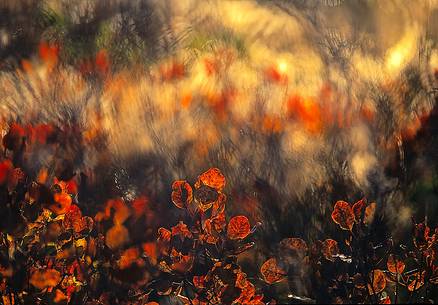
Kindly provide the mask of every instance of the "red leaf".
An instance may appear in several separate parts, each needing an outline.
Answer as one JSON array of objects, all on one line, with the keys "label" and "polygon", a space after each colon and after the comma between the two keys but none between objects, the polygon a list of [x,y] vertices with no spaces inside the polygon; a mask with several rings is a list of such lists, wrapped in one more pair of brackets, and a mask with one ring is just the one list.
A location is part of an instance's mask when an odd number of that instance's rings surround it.
[{"label": "red leaf", "polygon": [[231,239],[233,240],[238,239],[243,239],[249,235],[250,231],[251,230],[249,221],[247,217],[243,216],[236,216],[232,218],[228,224],[227,231],[227,236]]}]

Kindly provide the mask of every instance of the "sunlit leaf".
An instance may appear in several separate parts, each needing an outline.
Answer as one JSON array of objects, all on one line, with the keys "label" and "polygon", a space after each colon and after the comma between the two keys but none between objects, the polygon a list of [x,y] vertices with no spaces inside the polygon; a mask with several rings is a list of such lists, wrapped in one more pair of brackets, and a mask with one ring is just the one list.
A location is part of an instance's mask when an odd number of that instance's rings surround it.
[{"label": "sunlit leaf", "polygon": [[334,207],[334,209],[331,216],[334,222],[340,226],[343,230],[351,230],[353,226],[355,219],[355,217],[353,211],[351,207],[347,202],[343,201],[337,201]]},{"label": "sunlit leaf", "polygon": [[192,236],[192,234],[188,228],[187,225],[180,221],[177,225],[172,227],[171,232],[172,232],[172,236],[177,236],[181,237],[181,239],[187,238],[191,238]]},{"label": "sunlit leaf", "polygon": [[161,241],[170,242],[171,236],[172,235],[171,231],[168,230],[162,227],[158,229],[158,240]]},{"label": "sunlit leaf", "polygon": [[398,273],[400,274],[404,272],[405,266],[404,262],[398,259],[392,254],[390,254],[387,261],[387,270],[393,273]]},{"label": "sunlit leaf", "polygon": [[178,272],[184,273],[188,271],[192,268],[194,260],[194,257],[191,255],[185,255],[173,249],[171,255],[172,260],[171,269]]},{"label": "sunlit leaf", "polygon": [[368,286],[368,290],[370,294],[376,294],[381,292],[385,289],[386,285],[386,279],[385,275],[381,270],[377,269],[374,269],[370,274],[370,282],[372,283],[372,287],[369,283]]},{"label": "sunlit leaf", "polygon": [[335,257],[339,254],[339,249],[337,241],[336,241],[332,239],[328,239],[324,241],[322,245],[322,249],[321,249],[323,254],[326,259],[331,261],[335,261]]},{"label": "sunlit leaf", "polygon": [[227,231],[227,237],[233,240],[239,239],[243,239],[248,236],[251,230],[249,221],[247,217],[243,216],[236,216],[229,220]]},{"label": "sunlit leaf", "polygon": [[225,185],[225,178],[219,169],[215,168],[211,168],[199,176],[197,181],[195,184],[195,188],[198,188],[202,186],[200,185],[205,185],[217,190],[218,191],[222,191]]},{"label": "sunlit leaf", "polygon": [[360,200],[354,204],[353,204],[352,208],[355,218],[355,222],[358,223],[362,220],[362,218],[366,205],[365,199],[362,199]]},{"label": "sunlit leaf", "polygon": [[260,269],[260,271],[262,275],[265,282],[269,284],[272,284],[286,279],[286,272],[279,267],[275,258],[271,258],[264,262]]},{"label": "sunlit leaf", "polygon": [[409,279],[408,290],[411,291],[415,291],[419,289],[423,286],[425,282],[425,278],[426,272],[424,271],[422,272],[417,272],[410,276]]},{"label": "sunlit leaf", "polygon": [[376,209],[376,204],[377,203],[373,202],[366,207],[365,212],[365,217],[364,222],[368,224],[372,223],[372,221],[373,221]]},{"label": "sunlit leaf", "polygon": [[191,203],[193,198],[193,194],[191,186],[185,181],[179,180],[180,181],[175,181],[172,185],[172,193],[171,195],[172,201],[179,209],[187,208],[190,203]]}]

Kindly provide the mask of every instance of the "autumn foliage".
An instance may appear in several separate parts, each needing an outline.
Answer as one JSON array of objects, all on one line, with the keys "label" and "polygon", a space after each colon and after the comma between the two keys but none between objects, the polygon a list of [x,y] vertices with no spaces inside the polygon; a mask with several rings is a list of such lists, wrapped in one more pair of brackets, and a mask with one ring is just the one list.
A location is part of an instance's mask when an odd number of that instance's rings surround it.
[{"label": "autumn foliage", "polygon": [[[70,171],[68,162],[64,160],[52,168],[41,167],[29,172],[26,163],[32,150],[44,147],[56,155],[66,154],[71,145],[59,145],[67,134],[75,141],[83,141],[73,128],[56,128],[48,124],[30,125],[12,124],[2,140],[4,151],[0,161],[0,193],[2,222],[0,226],[0,290],[3,304],[160,304],[164,302],[175,304],[272,304],[288,302],[320,302],[323,295],[326,302],[395,303],[402,299],[409,302],[426,300],[430,290],[436,288],[438,281],[437,248],[438,230],[433,231],[424,223],[414,223],[411,247],[397,247],[390,240],[377,242],[371,229],[377,216],[377,203],[370,203],[364,198],[353,204],[343,201],[336,201],[331,216],[334,227],[338,227],[342,239],[326,237],[322,240],[306,241],[299,237],[287,237],[280,240],[275,248],[258,260],[252,259],[250,268],[241,262],[257,245],[257,226],[248,215],[227,215],[226,178],[218,168],[211,168],[199,175],[193,184],[185,180],[176,180],[169,188],[169,200],[182,219],[164,226],[156,222],[160,218],[155,204],[145,195],[130,199],[110,198],[92,209],[83,204],[80,199],[87,182],[84,176]],[[145,227],[144,235],[134,234],[133,229],[141,224]],[[300,291],[293,285],[300,282]]]}]

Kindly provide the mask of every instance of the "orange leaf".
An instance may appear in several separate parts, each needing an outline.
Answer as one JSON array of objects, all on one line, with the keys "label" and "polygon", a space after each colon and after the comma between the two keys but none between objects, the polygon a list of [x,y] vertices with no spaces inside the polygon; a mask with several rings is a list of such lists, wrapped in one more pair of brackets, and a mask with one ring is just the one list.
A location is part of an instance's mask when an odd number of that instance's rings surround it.
[{"label": "orange leaf", "polygon": [[112,207],[113,207],[115,211],[113,219],[114,224],[123,224],[125,221],[130,215],[130,211],[128,207],[122,199],[119,199],[115,200],[111,200],[112,202]]},{"label": "orange leaf", "polygon": [[60,272],[54,269],[46,269],[44,270],[37,270],[32,273],[30,280],[30,284],[39,289],[44,289],[48,287],[53,287],[57,285],[60,281],[61,280],[61,276]]},{"label": "orange leaf", "polygon": [[392,254],[390,254],[387,261],[387,267],[388,271],[393,272],[391,273],[396,273],[400,274],[404,272],[405,266],[404,262],[398,259]]},{"label": "orange leaf", "polygon": [[48,207],[53,212],[58,215],[67,213],[70,208],[72,201],[72,199],[69,194],[62,192],[60,193],[55,193],[53,196],[55,202],[56,203]]},{"label": "orange leaf", "polygon": [[57,289],[56,288],[55,295],[53,301],[56,303],[60,303],[65,301],[68,300],[68,296],[64,294],[61,290]]},{"label": "orange leaf", "polygon": [[121,269],[125,269],[129,267],[134,263],[136,262],[139,257],[140,253],[138,249],[139,248],[133,247],[128,249],[123,252],[119,261],[119,268]]},{"label": "orange leaf", "polygon": [[370,294],[376,294],[381,292],[385,289],[386,285],[386,279],[385,275],[381,270],[377,269],[374,269],[370,274],[370,281],[372,282],[372,286],[368,284],[368,290]]},{"label": "orange leaf", "polygon": [[46,168],[41,168],[38,174],[37,181],[38,183],[43,184],[47,181],[48,176],[48,172]]},{"label": "orange leaf", "polygon": [[113,250],[122,246],[129,240],[129,233],[127,229],[122,225],[118,224],[115,224],[114,226],[109,229],[106,233],[105,240],[106,245]]},{"label": "orange leaf", "polygon": [[142,246],[144,252],[149,258],[151,262],[151,263],[155,265],[157,262],[157,244],[154,242],[146,242],[148,243],[144,243]]},{"label": "orange leaf", "polygon": [[284,280],[286,277],[286,272],[279,267],[275,258],[270,258],[261,266],[260,271],[264,279],[264,281],[270,284]]},{"label": "orange leaf", "polygon": [[231,239],[233,240],[238,239],[242,239],[248,236],[251,230],[249,221],[247,217],[243,216],[235,216],[229,221],[227,229],[227,236]]},{"label": "orange leaf", "polygon": [[339,250],[337,241],[332,239],[328,239],[324,241],[322,245],[322,252],[324,256],[327,260],[333,261],[335,260],[334,256],[338,254],[339,254]]},{"label": "orange leaf", "polygon": [[377,203],[373,202],[366,207],[365,212],[365,217],[364,222],[368,224],[369,224],[373,221],[375,213],[376,208],[376,204]]},{"label": "orange leaf", "polygon": [[420,289],[424,284],[425,280],[425,276],[426,272],[424,271],[422,272],[417,272],[410,276],[411,281],[410,282],[408,286],[408,290],[410,291],[414,291]]},{"label": "orange leaf", "polygon": [[198,188],[202,186],[202,185],[206,185],[217,190],[218,191],[222,191],[226,183],[225,178],[219,169],[215,168],[211,168],[199,176],[197,181],[195,184],[195,188]]},{"label": "orange leaf", "polygon": [[391,304],[391,300],[389,296],[388,296],[385,298],[380,299],[379,304]]},{"label": "orange leaf", "polygon": [[334,207],[334,210],[331,215],[334,222],[340,226],[342,230],[350,230],[351,232],[352,227],[355,220],[355,216],[352,209],[348,203],[344,201],[337,201]]},{"label": "orange leaf", "polygon": [[172,254],[172,261],[173,261],[171,265],[172,270],[183,273],[188,271],[192,268],[194,260],[194,259],[193,255],[189,254],[190,255],[184,255],[181,253],[173,249]]},{"label": "orange leaf", "polygon": [[364,199],[361,199],[352,206],[352,208],[355,218],[355,222],[358,223],[361,221],[363,212],[366,206],[366,203]]},{"label": "orange leaf", "polygon": [[158,230],[158,241],[170,242],[171,236],[171,232],[168,230],[162,227],[161,226]]},{"label": "orange leaf", "polygon": [[180,221],[177,225],[172,227],[171,232],[172,230],[172,236],[176,236],[178,235],[183,239],[187,237],[187,238],[191,238],[192,236],[192,234],[188,228],[187,225]]},{"label": "orange leaf", "polygon": [[172,185],[172,191],[171,198],[173,203],[180,209],[187,208],[190,203],[191,203],[193,198],[193,194],[191,186],[185,181],[181,180],[177,181],[175,181]]}]

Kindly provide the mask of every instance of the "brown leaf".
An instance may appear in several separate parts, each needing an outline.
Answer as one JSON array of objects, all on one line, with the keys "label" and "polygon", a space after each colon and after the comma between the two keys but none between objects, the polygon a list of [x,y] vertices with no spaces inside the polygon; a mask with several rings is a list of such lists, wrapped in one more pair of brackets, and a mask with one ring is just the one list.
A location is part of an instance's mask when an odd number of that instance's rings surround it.
[{"label": "brown leaf", "polygon": [[355,220],[355,216],[352,209],[348,203],[344,201],[337,201],[334,207],[334,209],[331,215],[333,221],[341,227],[341,229],[346,230],[351,230],[353,226]]},{"label": "brown leaf", "polygon": [[260,269],[260,271],[263,277],[265,282],[269,284],[272,284],[286,279],[286,272],[279,267],[275,258],[271,258],[266,261],[263,264]]},{"label": "brown leaf", "polygon": [[303,240],[299,238],[286,238],[281,241],[280,244],[283,248],[291,250],[298,252],[306,252],[308,251],[308,247],[306,242]]},{"label": "brown leaf", "polygon": [[365,289],[366,287],[366,283],[364,277],[359,273],[358,273],[353,276],[353,283],[355,286],[355,288],[361,289]]},{"label": "brown leaf", "polygon": [[243,216],[235,216],[229,221],[227,229],[227,237],[233,240],[238,239],[242,239],[248,236],[251,230],[249,221],[247,217]]}]

